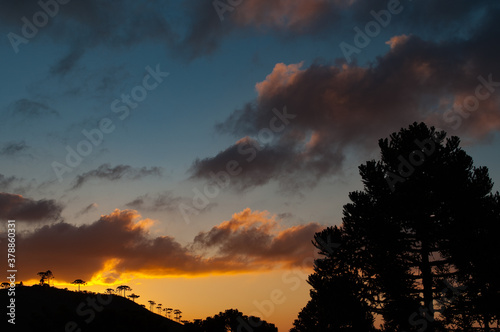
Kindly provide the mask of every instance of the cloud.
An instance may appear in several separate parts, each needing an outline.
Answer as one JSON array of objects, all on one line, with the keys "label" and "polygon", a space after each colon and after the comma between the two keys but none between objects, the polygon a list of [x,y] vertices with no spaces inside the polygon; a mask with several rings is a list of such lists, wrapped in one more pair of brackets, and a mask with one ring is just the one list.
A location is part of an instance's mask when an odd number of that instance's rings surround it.
[{"label": "cloud", "polygon": [[[136,44],[140,44],[148,41],[163,42],[166,46],[172,43],[175,36],[166,17],[168,13],[165,9],[165,4],[156,0],[146,2],[128,1],[123,1],[119,3],[111,1],[88,0],[90,1],[72,1],[60,6],[57,15],[50,19],[47,25],[40,29],[44,35],[49,36],[54,42],[63,43],[71,42],[70,49],[66,55],[56,62],[52,69],[53,74],[64,75],[73,70],[86,51],[103,45],[119,49],[123,49]],[[22,35],[21,28],[24,23],[20,20],[24,16],[31,20],[34,14],[43,10],[36,1],[20,0],[2,6],[0,13],[0,24],[10,28],[11,32]]]},{"label": "cloud", "polygon": [[[155,221],[140,216],[135,210],[117,210],[107,215],[103,215],[96,221],[90,224],[77,226],[62,222],[45,226],[28,233],[18,234],[18,255],[23,258],[23,269],[18,277],[22,279],[31,279],[39,271],[51,269],[59,281],[70,281],[76,278],[98,282],[114,282],[121,278],[136,276],[197,275],[209,273],[244,273],[249,271],[281,268],[310,267],[310,262],[305,266],[303,260],[314,254],[311,243],[314,233],[323,227],[313,223],[300,226],[285,228],[275,216],[271,216],[266,212],[252,211],[248,209],[236,214],[228,221],[223,222],[209,231],[200,233],[192,244],[182,245],[170,236],[151,237],[149,230]],[[215,254],[201,253],[215,249]]]},{"label": "cloud", "polygon": [[[314,186],[320,178],[328,174],[332,174],[340,169],[344,157],[336,151],[330,151],[325,147],[322,152],[311,149],[307,149],[301,152],[297,152],[297,147],[291,139],[284,139],[273,144],[263,145],[257,140],[249,137],[245,137],[213,157],[195,160],[190,168],[191,178],[197,178],[212,181],[212,175],[226,170],[229,164],[236,162],[241,171],[229,179],[230,188],[238,192],[245,191],[255,187],[264,185],[273,180],[279,180],[281,190],[288,192],[295,191],[300,188]],[[322,153],[321,156],[315,155]]]},{"label": "cloud", "polygon": [[80,59],[84,54],[84,50],[80,48],[75,48],[70,51],[70,53],[66,55],[61,59],[51,68],[50,72],[53,74],[64,75],[71,71],[75,66]]},{"label": "cloud", "polygon": [[23,98],[16,101],[12,104],[10,106],[11,111],[13,116],[19,116],[25,119],[30,119],[43,117],[48,116],[59,116],[59,112],[55,110],[43,102],[36,101],[28,99]]},{"label": "cloud", "polygon": [[98,179],[103,179],[111,181],[115,181],[123,179],[136,180],[148,176],[161,176],[161,167],[153,167],[149,168],[145,167],[139,168],[135,168],[129,165],[118,165],[112,168],[110,164],[101,164],[98,168],[84,173],[77,176],[73,185],[71,189],[73,190],[80,187],[91,179],[95,178]]},{"label": "cloud", "polygon": [[[24,194],[32,189],[36,184],[34,180],[28,181],[27,182],[24,178],[20,178],[15,176],[6,176],[0,173],[0,192],[14,192]],[[40,187],[46,185],[45,183],[37,187]]]},{"label": "cloud", "polygon": [[[387,9],[389,0],[290,0],[270,1],[262,0],[244,1],[219,14],[213,5],[214,1],[196,2],[183,0],[167,4],[158,0],[143,2],[129,0],[120,2],[90,0],[83,2],[75,0],[60,6],[58,14],[43,27],[43,33],[59,43],[71,42],[68,52],[52,66],[52,74],[65,75],[76,67],[85,52],[103,45],[122,50],[134,45],[152,42],[163,44],[172,55],[190,60],[213,53],[227,37],[234,33],[250,31],[260,34],[273,34],[278,38],[291,40],[301,35],[327,39],[348,37],[354,26],[363,26],[374,19],[371,13]],[[481,20],[483,15],[489,15],[492,8],[497,8],[497,4],[489,0],[468,1],[459,3],[452,0],[424,0],[416,2],[400,0],[402,12],[391,17],[391,29],[398,29],[405,33],[410,29],[433,38],[446,39],[465,34]],[[0,24],[21,35],[22,17],[32,18],[41,8],[35,1],[19,0],[4,6],[0,12]]]},{"label": "cloud", "polygon": [[[125,204],[129,208],[142,211],[160,211],[179,212],[179,204],[184,204],[188,205],[192,203],[192,198],[176,196],[170,191],[165,191],[153,195],[149,194],[142,195],[137,197],[131,201]],[[216,203],[210,203],[201,211],[208,211],[217,205]]]},{"label": "cloud", "polygon": [[12,156],[20,153],[29,149],[29,146],[24,142],[26,141],[17,141],[19,142],[11,141],[13,142],[8,142],[3,145],[0,149],[0,155]]},{"label": "cloud", "polygon": [[37,201],[32,199],[26,198],[20,195],[11,194],[3,192],[0,195],[0,218],[5,219],[12,219],[23,222],[25,221],[29,222],[33,222],[47,220],[51,220],[53,221],[61,219],[61,212],[63,208],[62,205],[53,200],[42,199]]},{"label": "cloud", "polygon": [[236,31],[241,30],[252,29],[260,33],[277,33],[286,37],[294,36],[298,34],[311,34],[325,31],[334,25],[338,16],[335,4],[342,1],[318,0],[311,1],[289,0],[274,1],[256,0],[254,1],[243,1],[232,10],[225,11],[218,13],[214,6],[213,1],[207,2],[186,2],[188,7],[186,16],[191,18],[185,36],[178,43],[179,53],[190,60],[195,58],[213,53],[228,35]]},{"label": "cloud", "polygon": [[225,221],[207,232],[201,232],[195,237],[193,245],[204,249],[216,249],[217,256],[232,260],[243,261],[256,266],[266,266],[280,264],[288,268],[299,266],[312,254],[310,243],[314,233],[320,231],[323,227],[315,222],[283,229],[276,216],[269,216],[268,212],[252,211],[248,208],[238,213],[235,213],[229,221]]},{"label": "cloud", "polygon": [[[495,41],[500,30],[500,26],[492,15],[466,38],[437,42],[427,41],[415,36],[398,36],[391,38],[388,52],[367,66],[347,65],[344,60],[337,60],[336,65],[316,63],[304,69],[302,64],[277,64],[265,80],[256,84],[257,98],[234,112],[224,121],[215,127],[219,132],[234,135],[239,141],[214,156],[195,160],[190,170],[192,178],[211,180],[210,174],[224,170],[231,160],[236,160],[242,169],[240,174],[232,177],[230,187],[236,190],[247,189],[263,185],[275,179],[282,188],[293,192],[301,188],[315,186],[321,179],[342,172],[344,158],[353,153],[368,153],[377,150],[377,140],[415,121],[423,121],[443,129],[450,134],[474,140],[479,140],[500,129],[500,82],[500,65],[495,57],[500,48]],[[286,107],[286,113],[295,116],[287,121],[273,122],[282,107]],[[462,108],[472,108],[478,85],[481,93],[485,97],[479,100],[475,111],[458,111]],[[281,124],[285,127],[270,130]]]},{"label": "cloud", "polygon": [[79,211],[76,215],[76,216],[80,216],[88,213],[97,209],[98,205],[97,203],[92,203],[90,204]]},{"label": "cloud", "polygon": [[[192,3],[188,8],[187,16],[191,18],[186,34],[177,47],[182,55],[190,59],[213,53],[227,37],[238,32],[252,31],[259,34],[271,34],[279,39],[290,40],[303,36],[328,39],[338,43],[342,41],[352,41],[355,25],[363,30],[367,23],[374,20],[372,12],[380,13],[388,8],[389,0],[314,0],[310,1],[292,0],[268,1],[264,0],[242,1],[226,10],[222,9],[218,13],[212,2],[201,3]],[[395,2],[400,13],[391,15],[390,24],[391,30],[406,33],[412,30],[415,34],[436,39],[450,39],[467,34],[486,17],[493,17],[491,10],[498,9],[498,4],[488,0],[471,1],[458,3],[452,0],[437,1],[431,0],[424,0],[416,2],[402,0]]]},{"label": "cloud", "polygon": [[321,28],[325,28],[325,25],[331,27],[330,22],[339,20],[340,9],[342,5],[342,1],[320,0],[315,0],[306,2],[299,0],[290,0],[271,2],[264,0],[257,0],[250,2],[243,2],[235,11],[232,17],[237,25],[244,26],[254,26],[258,28],[268,28],[276,30],[288,31],[292,31],[296,33],[308,33],[317,32]]}]

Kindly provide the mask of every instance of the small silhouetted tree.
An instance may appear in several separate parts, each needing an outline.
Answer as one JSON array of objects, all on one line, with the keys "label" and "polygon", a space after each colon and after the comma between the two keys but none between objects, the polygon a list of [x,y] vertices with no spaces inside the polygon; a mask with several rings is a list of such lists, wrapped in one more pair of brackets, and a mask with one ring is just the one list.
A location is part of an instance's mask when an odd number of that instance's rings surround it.
[{"label": "small silhouetted tree", "polygon": [[277,332],[277,328],[274,325],[261,320],[257,317],[243,315],[242,313],[235,309],[229,309],[224,312],[222,312],[212,317],[208,317],[204,320],[197,319],[192,322],[185,322],[184,325],[187,332],[200,332],[211,331],[215,332],[222,331],[239,331],[266,332]]},{"label": "small silhouetted tree", "polygon": [[140,297],[140,296],[133,293],[134,294],[129,295],[128,297],[132,299],[134,303],[135,301],[135,299]]},{"label": "small silhouetted tree", "polygon": [[80,293],[80,285],[86,285],[87,283],[88,282],[81,280],[83,279],[77,279],[73,281],[72,284],[78,285],[78,290]]},{"label": "small silhouetted tree", "polygon": [[178,309],[175,309],[173,313],[174,313],[175,317],[175,320],[179,321],[181,316],[180,317],[181,313],[183,312]]},{"label": "small silhouetted tree", "polygon": [[50,286],[50,281],[53,277],[54,279],[53,273],[49,270],[46,271],[38,272],[37,275],[40,276],[40,284],[41,286],[45,285],[45,281],[46,282],[48,283],[46,284]]},{"label": "small silhouetted tree", "polygon": [[10,287],[10,283],[8,282],[2,282],[1,285],[2,288],[6,289]]},{"label": "small silhouetted tree", "polygon": [[150,311],[153,311],[153,306],[157,303],[155,301],[149,300],[148,302],[150,305]]},{"label": "small silhouetted tree", "polygon": [[132,291],[132,289],[127,285],[121,285],[119,286],[115,289],[119,292],[123,291],[123,297],[126,297],[126,291]]}]

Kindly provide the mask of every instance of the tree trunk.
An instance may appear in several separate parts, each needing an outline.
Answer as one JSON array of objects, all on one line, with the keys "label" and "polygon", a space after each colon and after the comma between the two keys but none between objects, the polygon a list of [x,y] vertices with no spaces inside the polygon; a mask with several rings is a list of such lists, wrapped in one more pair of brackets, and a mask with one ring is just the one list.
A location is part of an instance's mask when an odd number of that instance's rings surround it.
[{"label": "tree trunk", "polygon": [[490,329],[489,324],[490,318],[488,314],[485,314],[484,317],[484,332],[490,332]]},{"label": "tree trunk", "polygon": [[422,281],[424,302],[425,312],[425,317],[428,322],[426,332],[434,332],[434,321],[433,298],[433,278],[431,265],[429,261],[429,248],[428,244],[426,240],[422,240],[422,246],[421,250],[422,260]]}]

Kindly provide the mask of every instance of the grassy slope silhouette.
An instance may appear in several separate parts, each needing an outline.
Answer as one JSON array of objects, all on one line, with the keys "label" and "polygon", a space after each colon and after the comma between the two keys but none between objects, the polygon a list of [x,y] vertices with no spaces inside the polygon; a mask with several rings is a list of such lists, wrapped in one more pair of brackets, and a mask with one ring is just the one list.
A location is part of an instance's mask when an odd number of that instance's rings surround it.
[{"label": "grassy slope silhouette", "polygon": [[[16,313],[15,325],[8,323],[9,316],[4,313],[0,326],[2,331],[82,331],[146,331],[181,332],[185,330],[183,325],[156,314],[136,303],[117,295],[109,296],[92,293],[76,292],[50,287],[37,285],[29,287],[16,287],[15,293]],[[0,290],[0,304],[8,311],[9,297],[6,290]],[[68,322],[73,322],[74,326],[68,325]]]}]

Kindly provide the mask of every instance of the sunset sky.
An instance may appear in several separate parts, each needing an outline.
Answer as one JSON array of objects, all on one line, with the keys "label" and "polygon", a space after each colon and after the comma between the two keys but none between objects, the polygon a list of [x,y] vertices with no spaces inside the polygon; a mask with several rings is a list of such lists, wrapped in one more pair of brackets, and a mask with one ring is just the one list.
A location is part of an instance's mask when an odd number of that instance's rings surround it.
[{"label": "sunset sky", "polygon": [[149,300],[182,310],[184,319],[204,318],[230,308],[261,317],[286,332],[310,297],[306,279],[317,255],[311,243],[314,233],[327,226],[339,225],[349,192],[363,189],[357,167],[366,161],[379,158],[377,140],[420,120],[461,138],[463,146],[477,164],[489,167],[495,191],[500,189],[500,119],[499,2],[490,0],[463,1],[399,0],[271,0],[171,1],[23,0],[0,4],[0,75],[0,234],[2,250],[6,250],[7,219],[16,219],[18,281],[37,283],[36,272],[52,270],[56,286],[77,289],[68,283],[78,278],[90,282],[84,289],[98,291],[124,284],[129,285],[144,305]]}]

